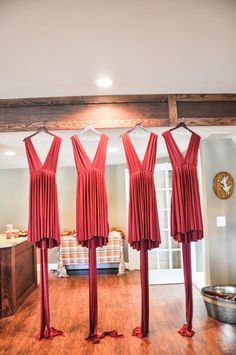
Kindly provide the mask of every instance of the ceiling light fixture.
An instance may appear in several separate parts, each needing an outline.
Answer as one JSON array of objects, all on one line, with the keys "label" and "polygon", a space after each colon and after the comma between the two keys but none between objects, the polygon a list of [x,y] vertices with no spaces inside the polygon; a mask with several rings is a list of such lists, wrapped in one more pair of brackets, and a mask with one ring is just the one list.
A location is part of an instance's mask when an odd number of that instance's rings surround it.
[{"label": "ceiling light fixture", "polygon": [[16,154],[16,152],[12,151],[6,151],[5,150],[4,155],[9,156],[15,156]]},{"label": "ceiling light fixture", "polygon": [[100,87],[106,88],[111,86],[113,85],[113,81],[110,79],[106,77],[103,77],[101,78],[96,81],[96,85]]}]

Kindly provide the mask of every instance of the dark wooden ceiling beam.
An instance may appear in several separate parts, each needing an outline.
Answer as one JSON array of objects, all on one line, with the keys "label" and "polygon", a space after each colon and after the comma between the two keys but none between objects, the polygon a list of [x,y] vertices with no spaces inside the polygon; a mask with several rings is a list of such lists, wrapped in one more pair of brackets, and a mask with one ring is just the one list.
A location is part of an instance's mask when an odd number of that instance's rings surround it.
[{"label": "dark wooden ceiling beam", "polygon": [[19,107],[42,106],[67,105],[81,105],[104,104],[112,104],[141,103],[164,102],[168,102],[168,95],[160,94],[151,94],[149,95],[120,95],[98,96],[70,96],[64,97],[28,98],[6,99],[0,99],[0,108],[7,107]]},{"label": "dark wooden ceiling beam", "polygon": [[38,127],[44,125],[51,130],[81,129],[88,124],[93,124],[98,128],[111,128],[130,127],[138,122],[142,122],[145,126],[154,127],[172,126],[177,124],[184,117],[185,122],[190,125],[200,126],[219,125],[236,125],[236,94],[175,94],[167,95],[130,95],[108,96],[89,96],[13,99],[8,100],[4,99],[0,100],[0,131],[15,131],[34,130]]},{"label": "dark wooden ceiling beam", "polygon": [[177,94],[176,96],[176,100],[179,101],[206,101],[210,102],[225,101],[236,101],[236,94],[232,93],[233,94],[224,94],[220,93],[222,94]]},{"label": "dark wooden ceiling beam", "polygon": [[199,118],[184,118],[184,123],[189,126],[235,126],[236,124],[236,117],[223,117],[225,118],[219,117],[210,118],[208,117],[203,117]]}]

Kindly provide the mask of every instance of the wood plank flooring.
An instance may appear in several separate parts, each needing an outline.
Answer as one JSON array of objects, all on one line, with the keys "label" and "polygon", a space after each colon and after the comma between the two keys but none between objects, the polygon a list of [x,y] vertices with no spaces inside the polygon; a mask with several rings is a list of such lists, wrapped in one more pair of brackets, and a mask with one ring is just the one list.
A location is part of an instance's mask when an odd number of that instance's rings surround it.
[{"label": "wood plank flooring", "polygon": [[184,320],[184,285],[170,285],[150,286],[150,337],[142,339],[131,337],[132,328],[140,323],[140,287],[139,272],[133,271],[122,277],[114,275],[98,275],[99,299],[99,331],[116,329],[125,335],[125,339],[116,339],[108,337],[102,339],[100,344],[94,345],[84,340],[88,330],[88,276],[76,276],[65,279],[58,279],[55,274],[50,276],[51,325],[65,331],[65,336],[39,342],[33,339],[38,329],[39,321],[39,290],[37,289],[17,312],[14,316],[0,320],[0,355],[6,355],[52,355],[98,355],[142,355],[163,355],[168,354],[177,355],[192,354],[209,355],[236,354],[236,326],[221,323],[208,317],[206,313],[205,307],[198,290],[194,288],[194,329],[196,333],[193,338],[183,338],[176,332]]}]

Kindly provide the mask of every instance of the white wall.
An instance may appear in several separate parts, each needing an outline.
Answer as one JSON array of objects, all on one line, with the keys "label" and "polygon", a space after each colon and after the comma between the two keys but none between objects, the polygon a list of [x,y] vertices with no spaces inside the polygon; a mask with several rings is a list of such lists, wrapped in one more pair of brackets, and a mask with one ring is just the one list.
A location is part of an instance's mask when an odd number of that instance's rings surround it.
[{"label": "white wall", "polygon": [[[6,224],[12,223],[15,228],[23,229],[27,229],[28,219],[29,180],[29,173],[27,169],[0,169],[0,233],[4,232],[6,228]],[[106,181],[108,200],[108,214],[110,227],[120,227],[126,234],[127,228],[125,197],[125,186],[124,165],[106,165]],[[74,167],[66,167],[62,168],[58,168],[57,175],[58,196],[60,223],[61,230],[65,229],[75,229],[76,213],[76,180],[77,174]],[[49,252],[49,262],[57,262],[57,247],[54,250]],[[127,241],[125,244],[125,255],[127,259]]]},{"label": "white wall", "polygon": [[127,228],[127,218],[126,201],[125,178],[125,171],[126,165],[122,164],[120,165],[111,165],[106,167],[106,181],[108,197],[108,210],[110,227],[114,227],[116,226],[122,229],[126,235],[126,238],[124,244],[124,253],[125,261],[128,261],[128,254],[127,233],[128,229]]},{"label": "white wall", "polygon": [[[236,144],[230,139],[212,140],[202,141],[201,146],[201,155],[203,178],[203,184],[205,199],[205,223],[206,245],[206,264],[209,284],[221,284],[236,283],[236,191],[230,199],[224,200],[219,199],[215,194],[213,190],[213,180],[215,175],[221,171],[226,171],[231,174],[236,182]],[[226,216],[226,227],[216,227],[216,216]]]},{"label": "white wall", "polygon": [[[0,202],[1,200],[0,209],[0,232],[4,232],[7,223],[13,224],[15,228],[23,229],[27,229],[28,219],[29,180],[29,173],[27,169],[0,169]],[[75,169],[71,167],[72,168],[58,168],[57,179],[60,220],[61,228],[74,228],[75,224],[75,202],[76,178]]]},{"label": "white wall", "polygon": [[[236,48],[235,44],[236,22],[236,0],[123,0],[117,1],[111,0],[87,1],[75,0],[0,0],[0,41],[1,45],[0,66],[0,98],[100,94],[109,94],[193,92],[236,92]],[[114,81],[114,87],[104,90],[98,89],[94,84],[97,77],[104,74],[110,75]]]},{"label": "white wall", "polygon": [[27,169],[0,169],[0,233],[4,232],[6,228],[6,224],[13,224],[15,228],[23,229],[27,229],[28,219],[28,206],[29,184],[29,174]]}]

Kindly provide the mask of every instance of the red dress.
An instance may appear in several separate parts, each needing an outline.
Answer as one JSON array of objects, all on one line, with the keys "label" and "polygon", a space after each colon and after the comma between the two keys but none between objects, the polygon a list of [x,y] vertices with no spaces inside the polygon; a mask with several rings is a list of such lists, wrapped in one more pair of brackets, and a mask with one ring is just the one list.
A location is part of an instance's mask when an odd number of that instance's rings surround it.
[{"label": "red dress", "polygon": [[148,240],[148,249],[158,247],[161,241],[157,208],[157,204],[154,181],[154,170],[156,158],[157,135],[153,133],[150,134],[149,140],[145,155],[142,164],[140,161],[135,150],[128,134],[127,133],[122,136],[130,177],[129,207],[128,222],[128,240],[131,246],[135,249],[140,250],[140,246],[141,240]]},{"label": "red dress", "polygon": [[200,137],[193,132],[185,155],[183,156],[174,139],[170,131],[167,131],[163,133],[173,169],[172,180],[171,218],[171,234],[175,240],[182,243],[183,262],[186,302],[186,324],[184,324],[178,332],[183,336],[190,337],[194,335],[192,328],[193,307],[192,286],[191,255],[191,241],[197,241],[203,239],[203,228],[197,172],[197,161]]},{"label": "red dress", "polygon": [[72,136],[73,151],[78,175],[77,180],[76,212],[76,236],[79,244],[83,246],[88,246],[88,244],[91,239],[95,239],[96,243],[96,246],[102,246],[107,244],[109,231],[108,218],[107,196],[105,182],[105,169],[106,149],[108,141],[108,137],[102,133],[93,162],[90,161],[77,135]]},{"label": "red dress", "polygon": [[29,213],[28,236],[28,240],[40,248],[40,295],[41,301],[40,328],[39,332],[36,336],[36,340],[49,339],[56,336],[63,335],[63,332],[50,326],[49,292],[48,289],[48,258],[47,249],[60,245],[60,233],[58,207],[57,189],[56,182],[56,172],[59,152],[61,141],[60,137],[54,136],[54,138],[44,164],[42,164],[29,137],[25,139],[25,144],[30,173],[30,190]]},{"label": "red dress", "polygon": [[[72,136],[73,151],[78,175],[77,180],[76,211],[76,235],[78,243],[89,248],[89,336],[85,339],[99,344],[99,339],[106,335],[97,335],[98,309],[97,287],[96,264],[96,247],[106,245],[108,241],[109,228],[108,223],[107,198],[104,173],[105,167],[106,150],[108,139],[107,135],[101,134],[100,139],[93,162],[90,161],[77,135]],[[107,332],[113,336],[119,336],[117,332],[115,333]]]},{"label": "red dress", "polygon": [[163,133],[173,169],[172,182],[171,216],[171,234],[176,241],[181,242],[197,241],[203,238],[203,228],[201,208],[197,172],[197,161],[200,138],[197,134],[193,133],[190,139],[188,147],[185,156],[183,156],[174,139],[170,131],[167,131]]},{"label": "red dress", "polygon": [[149,298],[148,275],[148,250],[159,246],[161,241],[160,234],[154,179],[154,170],[156,158],[157,135],[153,133],[150,134],[149,140],[145,155],[142,164],[140,161],[130,139],[127,133],[122,136],[130,178],[130,187],[128,225],[128,241],[133,248],[140,251],[140,271],[142,296],[141,315],[141,325],[133,329],[132,335],[139,337],[144,337],[148,335],[149,329]]},{"label": "red dress", "polygon": [[60,228],[59,223],[58,202],[56,180],[56,173],[59,151],[61,143],[61,138],[54,135],[54,138],[44,164],[42,164],[30,138],[29,137],[25,139],[25,144],[26,150],[30,173],[30,193],[29,212],[28,235],[28,240],[33,243],[38,247],[41,247],[41,242],[44,238],[47,243],[47,248],[51,248],[60,245]]}]

